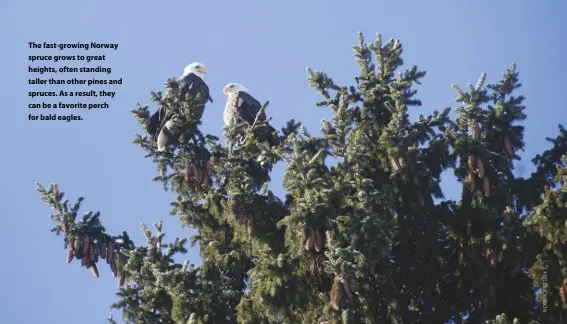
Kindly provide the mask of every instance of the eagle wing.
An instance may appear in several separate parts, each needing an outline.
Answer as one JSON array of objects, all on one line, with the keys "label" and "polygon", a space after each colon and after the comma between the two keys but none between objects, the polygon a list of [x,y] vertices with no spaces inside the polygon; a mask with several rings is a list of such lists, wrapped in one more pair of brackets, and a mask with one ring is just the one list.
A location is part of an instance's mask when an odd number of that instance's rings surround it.
[{"label": "eagle wing", "polygon": [[[233,105],[235,108],[238,117],[250,125],[253,124],[256,117],[262,106],[259,101],[246,92],[240,91],[233,96]],[[266,117],[265,112],[261,112],[263,113],[258,117],[259,121],[265,121]]]},{"label": "eagle wing", "polygon": [[179,96],[185,99],[185,95],[189,93],[195,97],[198,93],[201,93],[203,99],[205,104],[207,101],[213,102],[210,96],[209,88],[207,84],[198,76],[192,73],[189,73],[184,77],[180,80],[179,87]]}]

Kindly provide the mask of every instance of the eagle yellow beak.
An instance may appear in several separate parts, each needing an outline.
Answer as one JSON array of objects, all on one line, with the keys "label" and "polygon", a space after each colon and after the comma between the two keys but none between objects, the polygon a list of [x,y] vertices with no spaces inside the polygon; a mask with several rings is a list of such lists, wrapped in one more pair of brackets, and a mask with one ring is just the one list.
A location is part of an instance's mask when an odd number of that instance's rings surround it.
[{"label": "eagle yellow beak", "polygon": [[223,92],[225,95],[229,94],[227,93],[228,89],[226,86],[223,90]]}]

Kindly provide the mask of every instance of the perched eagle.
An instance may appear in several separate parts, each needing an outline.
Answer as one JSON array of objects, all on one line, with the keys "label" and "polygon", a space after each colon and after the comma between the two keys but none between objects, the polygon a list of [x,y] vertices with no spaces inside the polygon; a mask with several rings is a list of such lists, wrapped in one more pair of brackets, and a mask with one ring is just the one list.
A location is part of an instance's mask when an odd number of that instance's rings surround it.
[{"label": "perched eagle", "polygon": [[[163,104],[158,109],[148,120],[146,124],[146,128],[152,139],[157,140],[158,151],[161,151],[175,140],[181,131],[181,128],[175,117]],[[201,92],[203,104],[208,101],[213,102],[209,93],[209,89],[207,85],[203,80],[207,70],[203,63],[195,62],[185,67],[183,75],[178,79],[179,85],[179,89],[178,93],[179,97],[184,99],[187,94],[196,95]],[[203,111],[196,111],[192,118],[199,119],[202,117]],[[169,90],[165,95],[167,97],[169,94]]]},{"label": "perched eagle", "polygon": [[[259,111],[262,107],[261,103],[249,94],[247,88],[240,84],[236,83],[229,83],[224,87],[223,92],[228,96],[223,115],[225,126],[227,126],[234,122],[240,123],[244,122],[250,126],[253,124]],[[275,129],[268,124],[269,132],[264,143],[267,148],[276,144],[276,139],[274,136]],[[262,112],[258,117],[258,121],[266,122],[267,118],[265,112]],[[244,130],[240,129],[239,132],[242,136]]]}]

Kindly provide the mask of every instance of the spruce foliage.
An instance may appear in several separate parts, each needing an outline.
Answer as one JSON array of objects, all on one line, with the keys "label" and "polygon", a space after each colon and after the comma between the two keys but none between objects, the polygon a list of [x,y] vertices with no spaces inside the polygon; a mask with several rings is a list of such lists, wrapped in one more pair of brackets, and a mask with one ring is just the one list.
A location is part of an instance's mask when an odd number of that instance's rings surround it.
[{"label": "spruce foliage", "polygon": [[[111,306],[122,311],[124,321],[131,323],[534,323],[562,323],[565,319],[567,284],[567,131],[560,125],[560,135],[550,141],[553,147],[532,159],[537,169],[527,178],[515,177],[513,167],[524,145],[522,121],[526,119],[524,97],[515,93],[520,86],[517,69],[513,64],[496,84],[485,84],[485,74],[464,89],[452,85],[457,94],[457,120],[449,118],[450,108],[409,121],[408,110],[421,105],[414,88],[426,74],[415,66],[402,71],[402,44],[397,40],[365,42],[361,33],[353,52],[360,71],[353,86],[336,85],[326,73],[307,69],[309,84],[324,97],[317,105],[330,108],[334,117],[322,121],[321,135],[317,137],[292,119],[278,133],[278,145],[269,149],[262,146],[268,127],[259,122],[249,128],[244,137],[236,135],[237,124],[224,129],[226,143],[199,131],[204,106],[199,97],[152,94],[152,100],[178,114],[183,131],[176,145],[158,153],[148,134],[136,136],[134,140],[155,161],[159,174],[154,179],[176,195],[171,213],[180,217],[181,225],[197,229],[190,243],[199,247],[203,265],[176,264],[173,257],[186,252],[188,237],[164,243],[161,222],[154,225],[154,233],[144,225],[140,226],[147,239],[145,245],[134,245],[126,232],[114,236],[102,227],[100,213],[89,212],[78,218],[82,198],[72,205],[55,184],[36,188],[53,210],[54,233],[63,234],[69,262],[76,258],[97,277],[112,274],[119,279],[118,301]],[[463,188],[460,201],[445,199],[440,187],[442,171],[451,169]],[[283,199],[275,196],[267,187],[274,164],[287,163],[283,185],[288,195]],[[133,113],[142,126],[149,117],[148,107],[138,104]],[[177,94],[178,82],[172,78],[166,82],[167,90]]]}]

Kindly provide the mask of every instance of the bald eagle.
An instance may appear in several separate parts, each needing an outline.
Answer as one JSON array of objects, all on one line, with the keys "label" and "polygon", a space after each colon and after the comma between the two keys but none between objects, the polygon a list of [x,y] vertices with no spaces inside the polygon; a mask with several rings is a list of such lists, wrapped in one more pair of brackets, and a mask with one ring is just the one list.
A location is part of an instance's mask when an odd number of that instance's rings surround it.
[{"label": "bald eagle", "polygon": [[[256,117],[262,106],[259,101],[249,94],[246,87],[237,83],[228,83],[223,90],[224,94],[227,95],[227,100],[223,116],[225,125],[227,126],[234,122],[243,122],[250,126],[254,123]],[[267,148],[276,144],[276,139],[274,135],[275,129],[268,124],[265,112],[262,112],[258,117],[258,121],[267,123],[269,131],[266,136],[266,140],[263,144]],[[237,131],[242,135],[244,131],[242,128]]]},{"label": "bald eagle", "polygon": [[[178,121],[173,114],[165,105],[161,105],[158,109],[148,120],[146,124],[147,132],[151,135],[152,139],[157,141],[158,151],[162,151],[170,144],[174,141],[182,130]],[[179,85],[178,96],[184,99],[187,94],[196,95],[200,92],[204,104],[208,101],[213,102],[209,92],[208,86],[203,80],[207,70],[204,64],[198,62],[194,62],[185,67],[183,75],[178,79]],[[202,118],[203,110],[193,112],[192,118],[198,119]],[[169,91],[165,93],[165,97],[169,96]]]}]

